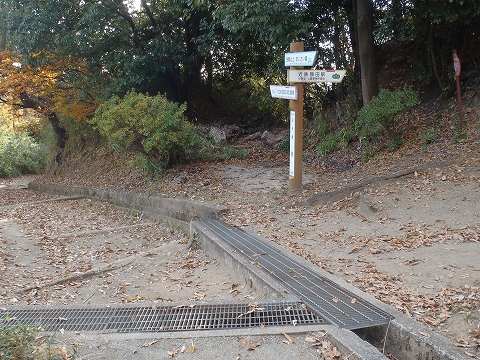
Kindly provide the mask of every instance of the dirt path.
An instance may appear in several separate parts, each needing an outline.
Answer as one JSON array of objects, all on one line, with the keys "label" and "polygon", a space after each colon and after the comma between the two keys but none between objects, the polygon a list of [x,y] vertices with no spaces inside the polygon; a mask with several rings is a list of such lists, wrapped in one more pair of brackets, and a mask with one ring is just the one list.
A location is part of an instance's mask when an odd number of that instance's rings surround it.
[{"label": "dirt path", "polygon": [[51,305],[56,304],[95,304],[149,302],[231,300],[237,297],[244,300],[256,298],[249,287],[235,280],[235,276],[216,260],[211,258],[200,249],[187,249],[188,238],[185,234],[171,229],[138,213],[88,199],[62,199],[17,188],[20,182],[0,183],[0,270],[2,274],[0,281],[0,304],[12,305],[33,304]]},{"label": "dirt path", "polygon": [[[271,240],[351,283],[450,338],[469,355],[480,359],[480,158],[478,149],[467,154],[459,152],[437,159],[427,153],[422,156],[415,154],[381,163],[374,170],[367,165],[341,173],[321,173],[318,168],[305,169],[303,192],[293,194],[288,193],[288,164],[275,158],[270,161],[219,164],[197,169],[194,178],[188,171],[173,172],[159,188],[164,192],[226,205],[232,210],[226,217],[226,221]],[[364,184],[357,188],[351,184]]]},{"label": "dirt path", "polygon": [[[161,181],[153,181],[134,173],[98,173],[88,176],[92,169],[115,168],[113,161],[106,167],[101,163],[73,164],[54,177],[42,177],[42,181],[82,187],[119,188],[129,191],[141,191],[225,205],[231,209],[225,220],[273,241],[338,276],[450,338],[469,356],[480,358],[480,249],[479,245],[480,221],[480,147],[475,139],[461,145],[441,144],[423,151],[413,150],[386,155],[365,163],[352,164],[348,158],[328,157],[305,165],[303,191],[292,194],[288,192],[288,154],[263,149],[259,144],[251,144],[252,156],[243,161],[229,161],[219,164],[195,164],[174,169]],[[77,237],[73,243],[80,248],[89,246],[89,239],[106,248],[100,260],[90,253],[92,266],[129,255],[166,247],[155,266],[154,258],[145,257],[147,264],[139,262],[128,272],[133,278],[112,281],[99,277],[88,281],[87,286],[106,291],[93,296],[90,301],[135,301],[148,298],[145,294],[162,289],[163,299],[197,299],[232,298],[232,285],[235,281],[231,274],[221,274],[220,265],[200,254],[193,254],[195,267],[212,285],[188,284],[188,261],[184,238],[157,225],[128,231],[119,237],[113,232],[101,235]],[[75,226],[61,227],[73,220],[63,220],[47,230],[43,224],[46,220],[3,209],[2,219],[15,219],[33,239],[41,238],[40,227],[49,235],[42,238],[69,246],[57,235],[88,230],[82,228],[82,218]],[[34,271],[19,265],[15,280],[10,280],[0,298],[3,303],[11,302],[13,293],[30,284]],[[115,214],[118,210],[97,204],[93,207],[85,200],[71,202],[82,214],[95,214],[100,220],[104,213]],[[131,214],[122,212],[123,221],[116,221],[114,227],[145,222]],[[4,262],[10,270],[15,263],[28,263],[28,258],[11,259],[2,244]],[[3,204],[22,201],[18,194],[11,190],[3,194]],[[78,290],[58,288],[52,298],[63,299]],[[64,275],[65,269],[55,268],[43,281]],[[39,211],[43,206],[29,206],[33,213],[52,213],[53,209]],[[96,229],[112,227],[112,223],[100,221]],[[5,233],[13,225],[3,221],[0,225]],[[247,289],[241,289],[241,296],[255,296]],[[131,247],[134,242],[140,247],[134,253]],[[32,247],[29,254],[35,255],[38,250]],[[351,190],[352,183],[363,185]],[[41,201],[43,194],[35,194]],[[159,263],[171,264],[163,268]],[[200,279],[196,272],[192,279]],[[114,271],[111,280],[119,273]]]}]

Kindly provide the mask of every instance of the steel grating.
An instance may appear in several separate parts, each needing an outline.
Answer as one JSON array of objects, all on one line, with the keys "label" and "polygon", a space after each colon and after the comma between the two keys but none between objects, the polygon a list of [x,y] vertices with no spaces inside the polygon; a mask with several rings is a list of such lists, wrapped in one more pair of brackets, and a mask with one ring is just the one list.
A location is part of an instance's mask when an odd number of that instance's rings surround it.
[{"label": "steel grating", "polygon": [[296,325],[313,325],[326,324],[325,320],[309,311],[305,305],[299,302],[279,302],[277,303],[251,304],[194,304],[175,306],[157,305],[137,307],[129,306],[84,307],[40,308],[33,306],[21,308],[0,308],[0,327],[9,325],[14,326],[19,324],[38,327],[46,331],[89,331],[125,333],[142,332],[177,331],[227,329],[263,326]]},{"label": "steel grating", "polygon": [[313,311],[333,324],[350,330],[388,324],[392,317],[380,309],[302,264],[291,257],[286,255],[264,240],[254,235],[237,228],[232,227],[221,221],[208,219],[200,221],[203,225],[227,243],[238,252],[242,254],[259,268],[265,271],[287,289],[291,293],[297,296]]}]

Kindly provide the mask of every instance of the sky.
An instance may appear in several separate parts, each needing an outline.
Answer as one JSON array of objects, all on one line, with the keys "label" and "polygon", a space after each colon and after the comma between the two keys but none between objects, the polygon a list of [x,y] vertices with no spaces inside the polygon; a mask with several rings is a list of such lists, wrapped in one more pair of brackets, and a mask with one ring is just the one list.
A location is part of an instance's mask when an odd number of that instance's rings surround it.
[{"label": "sky", "polygon": [[141,0],[134,0],[133,3],[134,1],[134,5],[135,9],[139,9],[140,7]]}]

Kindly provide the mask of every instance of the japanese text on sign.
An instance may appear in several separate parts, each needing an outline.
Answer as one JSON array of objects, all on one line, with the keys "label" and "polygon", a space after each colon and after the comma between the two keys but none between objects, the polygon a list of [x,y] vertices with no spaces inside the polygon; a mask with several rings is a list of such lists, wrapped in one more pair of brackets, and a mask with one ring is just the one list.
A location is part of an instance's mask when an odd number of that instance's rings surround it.
[{"label": "japanese text on sign", "polygon": [[298,99],[298,91],[296,86],[286,86],[270,85],[270,89],[272,97],[277,98],[296,100]]},{"label": "japanese text on sign", "polygon": [[323,71],[304,71],[298,73],[298,80],[303,81],[320,81],[325,80],[325,72]]},{"label": "japanese text on sign", "polygon": [[311,82],[341,82],[345,74],[345,70],[288,70],[287,73],[288,82],[293,83],[304,82],[302,83]]},{"label": "japanese text on sign", "polygon": [[308,52],[302,52],[286,53],[285,56],[285,66],[313,66],[316,60],[317,55],[317,51],[310,51]]}]

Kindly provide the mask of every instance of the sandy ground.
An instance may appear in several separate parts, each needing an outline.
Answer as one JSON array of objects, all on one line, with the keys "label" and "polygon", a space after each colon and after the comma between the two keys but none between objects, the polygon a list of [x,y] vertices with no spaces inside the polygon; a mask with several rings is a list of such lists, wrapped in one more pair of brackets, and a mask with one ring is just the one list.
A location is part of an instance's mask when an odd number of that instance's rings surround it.
[{"label": "sandy ground", "polygon": [[[304,167],[303,191],[291,193],[288,189],[288,154],[276,153],[240,161],[231,161],[220,164],[197,164],[174,169],[161,181],[145,181],[138,185],[153,193],[225,205],[231,209],[224,220],[275,242],[345,280],[450,338],[469,356],[479,358],[480,306],[480,151],[470,145],[444,152],[438,149],[398,154],[353,166],[340,160],[333,166],[330,160]],[[0,304],[53,303],[77,303],[204,300],[256,300],[255,294],[218,263],[199,250],[186,250],[186,236],[165,227],[137,213],[84,199],[9,206],[21,203],[23,198],[42,200],[47,196],[14,189],[3,181],[0,204],[0,270],[9,277],[2,276]],[[43,180],[84,187],[115,187],[107,177],[86,180],[87,169],[78,169]],[[130,264],[71,282],[21,292],[25,287],[49,283],[76,273],[113,267],[126,259],[133,260]],[[136,179],[127,179],[124,188],[133,189]],[[393,176],[404,169],[412,169],[403,176]],[[364,184],[352,190],[348,188],[353,184]],[[328,195],[339,190],[343,196]]]},{"label": "sandy ground", "polygon": [[[455,149],[439,156],[437,151],[399,155],[388,159],[378,159],[375,166],[361,165],[340,172],[322,171],[321,167],[304,168],[303,190],[299,192],[288,192],[288,162],[276,159],[243,164],[233,163],[217,164],[196,172],[194,181],[185,169],[172,174],[160,188],[168,194],[176,193],[197,200],[211,201],[228,206],[232,211],[225,217],[226,221],[271,240],[351,283],[450,338],[469,356],[480,358],[480,158],[478,148],[467,150]],[[351,184],[364,184],[355,189]]]},{"label": "sandy ground", "polygon": [[218,262],[199,249],[187,249],[188,237],[181,232],[167,228],[163,225],[138,213],[87,199],[77,199],[59,200],[55,197],[6,186],[4,181],[4,186],[0,190],[0,270],[2,274],[0,282],[0,304],[16,305],[27,304],[94,304],[150,302],[237,300],[249,301],[255,298],[251,290],[235,280],[235,276]]}]

